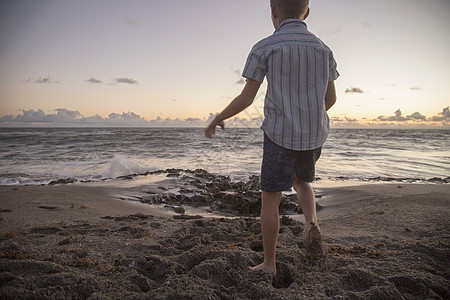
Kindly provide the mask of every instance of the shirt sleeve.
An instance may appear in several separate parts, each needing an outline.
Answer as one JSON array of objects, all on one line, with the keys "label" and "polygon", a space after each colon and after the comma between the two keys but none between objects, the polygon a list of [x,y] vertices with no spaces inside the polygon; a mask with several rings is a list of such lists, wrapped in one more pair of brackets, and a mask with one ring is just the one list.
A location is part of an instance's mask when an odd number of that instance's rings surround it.
[{"label": "shirt sleeve", "polygon": [[267,60],[262,50],[258,50],[255,46],[251,51],[248,57],[243,71],[242,76],[248,79],[251,79],[262,83],[267,73]]},{"label": "shirt sleeve", "polygon": [[329,81],[333,81],[337,79],[340,75],[338,71],[337,70],[337,64],[335,60],[332,52],[330,52],[329,65]]}]

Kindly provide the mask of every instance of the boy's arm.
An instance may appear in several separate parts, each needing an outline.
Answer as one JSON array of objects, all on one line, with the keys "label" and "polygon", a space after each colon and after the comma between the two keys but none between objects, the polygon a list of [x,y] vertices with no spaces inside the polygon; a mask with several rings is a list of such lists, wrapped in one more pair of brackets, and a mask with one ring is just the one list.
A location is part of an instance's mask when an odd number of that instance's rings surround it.
[{"label": "boy's arm", "polygon": [[328,84],[325,97],[325,106],[327,112],[335,103],[337,98],[335,86],[334,81],[330,81]]},{"label": "boy's arm", "polygon": [[224,130],[224,123],[223,121],[234,116],[239,113],[252,104],[255,98],[261,84],[261,82],[249,79],[248,78],[246,83],[240,95],[235,98],[219,115],[218,114],[205,131],[205,135],[209,138],[211,138],[215,135],[216,127],[219,126]]}]

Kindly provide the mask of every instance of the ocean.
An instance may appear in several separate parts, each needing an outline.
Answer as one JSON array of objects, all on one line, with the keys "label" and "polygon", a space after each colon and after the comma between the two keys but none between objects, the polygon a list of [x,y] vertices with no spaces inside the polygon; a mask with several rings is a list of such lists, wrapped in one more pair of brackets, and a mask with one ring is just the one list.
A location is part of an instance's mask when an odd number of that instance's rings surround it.
[{"label": "ocean", "polygon": [[[143,173],[173,168],[194,170],[203,169],[211,173],[229,176],[234,180],[244,180],[253,175],[259,175],[262,155],[263,132],[256,128],[228,128],[223,132],[219,130],[215,138],[210,140],[205,137],[202,128],[0,128],[0,185],[41,185],[56,180],[70,178],[82,181],[100,181],[126,175]],[[333,129],[323,149],[321,157],[317,165],[316,175],[318,182],[356,181],[361,182],[421,182],[448,183],[450,179],[450,130],[376,129]]]}]

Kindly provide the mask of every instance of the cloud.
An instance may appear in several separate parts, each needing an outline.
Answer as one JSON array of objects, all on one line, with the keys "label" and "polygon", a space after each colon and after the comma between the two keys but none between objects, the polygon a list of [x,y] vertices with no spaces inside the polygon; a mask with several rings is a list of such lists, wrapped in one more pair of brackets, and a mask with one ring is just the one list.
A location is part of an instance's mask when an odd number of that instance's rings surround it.
[{"label": "cloud", "polygon": [[345,93],[363,93],[365,92],[361,89],[357,87],[350,87],[352,88],[347,88],[345,91]]},{"label": "cloud", "polygon": [[246,84],[246,80],[242,78],[240,79],[237,81],[236,80],[236,84],[241,85],[245,85]]},{"label": "cloud", "polygon": [[344,116],[346,117],[332,117],[331,119],[331,123],[332,121],[333,125],[341,125],[339,126],[345,125],[350,126],[348,125],[358,124],[358,120],[355,118],[351,118]]},{"label": "cloud", "polygon": [[436,122],[443,122],[447,123],[450,122],[450,111],[449,107],[447,107],[443,109],[442,112],[438,113],[438,115],[436,116],[431,117],[430,120]]},{"label": "cloud", "polygon": [[[52,113],[46,113],[41,109],[35,110],[31,109],[29,110],[21,110],[20,114],[15,116],[11,115],[0,117],[0,126],[9,127],[192,127],[203,128],[207,126],[216,115],[211,113],[208,118],[203,119],[197,118],[175,119],[158,117],[152,120],[148,120],[133,112],[111,113],[105,118],[101,116],[97,115],[86,117],[82,115],[79,111],[74,111],[66,109],[57,109]],[[259,118],[248,119],[244,118],[236,117],[226,121],[226,127],[260,127],[262,120]]]},{"label": "cloud", "polygon": [[438,113],[438,116],[434,116],[430,118],[428,118],[419,112],[415,112],[405,117],[402,113],[400,109],[396,110],[393,116],[380,116],[375,120],[386,122],[386,121],[395,122],[415,121],[418,122],[426,121],[435,122],[449,122],[450,120],[450,114],[449,107],[445,107],[442,112]]},{"label": "cloud", "polygon": [[125,113],[125,112],[121,114],[113,113],[109,114],[108,118],[105,119],[106,123],[114,124],[115,125],[121,125],[121,124],[125,125],[129,124],[138,125],[145,125],[147,121],[139,115],[134,113],[135,112],[129,112]]},{"label": "cloud", "polygon": [[54,113],[50,113],[46,114],[42,109],[35,110],[31,109],[32,110],[22,110],[20,114],[16,116],[8,115],[0,118],[0,125],[13,126],[61,126],[65,127],[100,126],[150,126],[149,122],[140,116],[132,112],[118,114],[116,113],[111,113],[106,119],[98,115],[89,117],[85,117],[78,111],[73,111],[65,109],[56,109]]},{"label": "cloud", "polygon": [[97,84],[102,83],[102,80],[100,80],[92,77],[86,80],[85,81],[90,83]]},{"label": "cloud", "polygon": [[42,109],[34,110],[22,110],[22,114],[15,117],[10,115],[0,118],[0,124],[4,124],[6,122],[10,122],[18,124],[33,124],[44,123],[48,124],[61,123],[71,123],[78,120],[82,118],[82,115],[77,111],[72,111],[65,109],[56,109],[56,114],[46,114]]},{"label": "cloud", "polygon": [[[129,84],[133,85],[138,84],[138,81],[134,80],[135,79],[124,77],[120,77],[122,78],[116,78],[112,79],[110,84],[108,85],[115,85],[120,83]],[[103,81],[99,79],[91,77],[92,78],[90,78],[84,81],[94,84],[99,84],[103,83]]]},{"label": "cloud", "polygon": [[241,85],[245,85],[246,81],[243,77],[242,79],[242,74],[239,68],[236,69],[232,68],[231,67],[232,72],[239,76],[239,80],[236,81],[236,84]]},{"label": "cloud", "polygon": [[122,23],[125,24],[134,26],[138,26],[141,24],[136,20],[132,18],[126,17],[122,19]]},{"label": "cloud", "polygon": [[388,121],[403,122],[408,120],[407,118],[403,117],[403,115],[400,109],[399,108],[396,112],[395,110],[394,116],[384,117],[386,116],[379,116],[377,119],[377,120],[382,121]]},{"label": "cloud", "polygon": [[22,110],[22,115],[17,115],[15,119],[13,120],[16,122],[33,123],[38,122],[44,122],[45,120],[46,114],[40,109],[36,111],[32,110]]},{"label": "cloud", "polygon": [[43,83],[54,83],[59,84],[59,82],[51,79],[52,78],[47,77],[41,78],[40,76],[40,78],[34,81],[34,83],[42,84]]},{"label": "cloud", "polygon": [[426,118],[426,117],[418,112],[416,112],[406,117],[409,120],[424,120],[425,122]]},{"label": "cloud", "polygon": [[123,78],[119,78],[113,79],[114,84],[115,83],[121,83],[130,84],[135,85],[133,84],[137,84],[139,83],[135,80],[130,78],[122,77]]},{"label": "cloud", "polygon": [[43,84],[58,84],[61,82],[54,80],[53,80],[49,77],[51,76],[46,76],[48,77],[38,77],[40,78],[33,81],[32,79],[22,80],[22,83],[26,83]]},{"label": "cloud", "polygon": [[[111,113],[106,117],[97,115],[84,117],[79,111],[61,108],[49,113],[45,113],[42,109],[34,110],[21,110],[17,116],[7,115],[0,117],[0,126],[7,127],[191,127],[204,128],[214,119],[217,114],[210,113],[208,117],[203,119],[197,118],[175,119],[158,117],[152,120],[148,120],[133,112]],[[358,119],[344,115],[339,117],[335,116],[330,118],[333,126],[347,128],[357,128],[372,127],[376,128],[395,127],[407,128],[412,126],[425,128],[432,127],[447,128],[450,123],[450,110],[448,106],[435,116],[428,118],[418,112],[413,113],[405,117],[399,108],[392,116],[379,116],[376,120]],[[255,128],[259,127],[263,121],[261,116],[254,117],[248,113],[230,119],[226,121],[226,127]]]}]

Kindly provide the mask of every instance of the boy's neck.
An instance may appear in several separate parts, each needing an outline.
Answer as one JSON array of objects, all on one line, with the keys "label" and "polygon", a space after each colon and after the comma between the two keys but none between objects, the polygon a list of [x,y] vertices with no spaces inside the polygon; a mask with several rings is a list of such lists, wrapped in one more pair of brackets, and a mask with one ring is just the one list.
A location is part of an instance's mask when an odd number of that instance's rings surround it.
[{"label": "boy's neck", "polygon": [[274,22],[274,25],[275,29],[278,29],[281,23],[282,23],[286,20],[291,19],[304,20],[300,18],[282,18],[284,19],[275,20],[278,22]]},{"label": "boy's neck", "polygon": [[[275,7],[271,7],[272,9],[272,21],[275,29],[277,29],[282,22],[288,19],[292,19],[292,17],[287,17],[278,12]],[[297,19],[304,21],[309,15],[310,10],[309,7],[308,8],[304,14],[303,14],[298,18]]]}]

